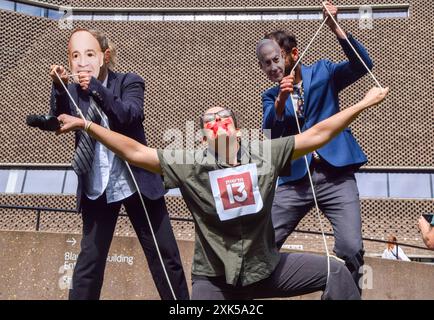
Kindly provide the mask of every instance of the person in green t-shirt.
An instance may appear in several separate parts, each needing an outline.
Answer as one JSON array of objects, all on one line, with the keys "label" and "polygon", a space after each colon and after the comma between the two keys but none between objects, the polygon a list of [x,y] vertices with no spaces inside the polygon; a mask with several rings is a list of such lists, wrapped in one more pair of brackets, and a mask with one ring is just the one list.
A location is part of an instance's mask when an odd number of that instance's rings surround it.
[{"label": "person in green t-shirt", "polygon": [[293,296],[323,290],[322,299],[361,299],[356,285],[344,264],[333,259],[330,260],[330,273],[328,277],[327,258],[320,255],[297,253],[279,253],[275,245],[271,214],[271,209],[277,177],[289,173],[292,161],[324,145],[346,127],[364,110],[381,102],[388,93],[388,89],[372,88],[360,102],[319,123],[301,134],[260,142],[240,143],[240,130],[237,125],[237,120],[231,110],[218,107],[207,110],[200,119],[207,146],[206,150],[157,150],[143,145],[127,137],[82,119],[63,114],[58,117],[62,125],[57,134],[83,129],[92,137],[105,145],[119,156],[135,166],[163,175],[166,188],[179,188],[194,219],[196,236],[194,258],[192,269],[192,299],[249,299]]}]

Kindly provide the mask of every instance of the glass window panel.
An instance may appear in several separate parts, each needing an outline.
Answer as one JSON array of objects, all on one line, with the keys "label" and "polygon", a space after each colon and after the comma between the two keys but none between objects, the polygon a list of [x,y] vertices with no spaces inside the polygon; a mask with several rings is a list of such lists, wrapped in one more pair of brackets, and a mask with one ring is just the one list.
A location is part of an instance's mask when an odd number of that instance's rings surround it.
[{"label": "glass window panel", "polygon": [[167,193],[165,194],[168,196],[182,196],[179,188],[174,188],[176,189],[169,189]]},{"label": "glass window panel", "polygon": [[414,174],[408,173],[389,173],[389,181],[390,197],[399,198],[431,198],[431,188],[430,183],[431,183],[429,174],[418,173]]},{"label": "glass window panel", "polygon": [[224,14],[196,14],[195,16],[195,20],[198,21],[225,21],[226,19],[226,15]]},{"label": "glass window panel", "polygon": [[167,14],[165,15],[164,16],[164,20],[167,21],[194,21],[194,15],[188,14]]},{"label": "glass window panel", "polygon": [[99,13],[95,13],[93,16],[93,20],[98,21],[127,21],[128,19],[128,15],[126,14],[115,14]]},{"label": "glass window panel", "polygon": [[297,15],[296,13],[290,14],[292,13],[286,13],[272,12],[262,13],[262,20],[269,20],[273,21],[282,20],[295,20],[297,19]]},{"label": "glass window panel", "polygon": [[128,14],[126,13],[120,13],[122,14],[117,14],[113,17],[116,17],[112,20],[119,21],[127,21],[128,19]]},{"label": "glass window panel", "polygon": [[23,193],[33,193],[37,194],[54,193],[61,193],[63,183],[65,170],[28,170],[24,185]]},{"label": "glass window panel", "polygon": [[408,16],[408,11],[406,10],[398,10],[394,11],[392,10],[390,11],[373,11],[373,17],[374,19],[389,18],[407,18]]},{"label": "glass window panel", "polygon": [[14,2],[12,1],[0,0],[0,9],[10,10],[13,11],[15,10],[14,6]]},{"label": "glass window panel", "polygon": [[64,16],[64,13],[58,10],[48,9],[48,12],[47,17],[54,20],[58,20]]},{"label": "glass window panel", "polygon": [[82,13],[73,13],[72,18],[73,20],[77,20],[88,21],[92,20],[93,16],[93,14],[89,12],[84,13],[84,12]]},{"label": "glass window panel", "polygon": [[359,191],[360,197],[365,198],[384,198],[388,197],[387,188],[387,173],[356,173],[356,179]]},{"label": "glass window panel", "polygon": [[431,174],[431,198],[434,198],[434,174]]},{"label": "glass window panel", "polygon": [[8,183],[9,170],[5,169],[6,170],[0,170],[0,193],[4,193],[6,189],[7,181]]},{"label": "glass window panel", "polygon": [[6,181],[4,189],[5,190],[1,192],[10,193],[20,193],[21,191],[24,178],[25,174],[25,170],[21,170],[17,169],[19,170],[4,170],[8,172],[5,175]]},{"label": "glass window panel", "polygon": [[298,17],[301,20],[322,20],[323,16],[322,12],[299,12]]},{"label": "glass window panel", "polygon": [[44,10],[43,8],[32,5],[20,3],[17,3],[16,6],[16,11],[22,13],[34,16],[44,16]]},{"label": "glass window panel", "polygon": [[359,12],[341,12],[343,13],[338,13],[338,19],[359,19]]},{"label": "glass window panel", "polygon": [[129,14],[129,20],[132,21],[163,21],[163,15],[159,14]]},{"label": "glass window panel", "polygon": [[63,193],[66,194],[76,194],[78,181],[77,178],[77,176],[73,170],[68,170],[67,173],[64,186]]},{"label": "glass window panel", "polygon": [[232,13],[228,13],[226,19],[226,20],[231,21],[242,21],[257,20],[261,20],[261,14],[249,13],[237,14]]}]

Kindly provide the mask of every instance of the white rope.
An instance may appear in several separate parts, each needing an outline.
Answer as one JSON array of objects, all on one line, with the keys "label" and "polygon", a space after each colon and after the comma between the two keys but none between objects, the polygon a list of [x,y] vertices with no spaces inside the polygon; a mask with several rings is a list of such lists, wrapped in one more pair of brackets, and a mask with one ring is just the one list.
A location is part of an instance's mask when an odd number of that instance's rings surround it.
[{"label": "white rope", "polygon": [[316,32],[315,34],[310,41],[303,52],[300,56],[291,70],[290,74],[293,72],[301,61],[308,50],[317,36],[320,32],[322,28],[328,19],[328,17],[326,17],[323,21],[319,28]]},{"label": "white rope", "polygon": [[[174,300],[178,300],[175,294],[169,277],[163,260],[153,228],[150,220],[149,215],[147,210],[137,182],[127,161],[124,160],[124,162],[127,167],[133,181],[141,202],[151,233],[154,242],[163,270]],[[87,121],[75,102],[68,90],[66,86],[61,79],[56,70],[54,70],[55,73],[60,82],[67,93],[70,99],[74,105],[81,118],[86,122]],[[99,108],[96,108],[98,112],[105,124],[110,131],[110,129],[108,124],[100,112]]]},{"label": "white rope", "polygon": [[[310,171],[309,164],[307,157],[307,155],[304,155],[305,164],[307,169],[307,173],[309,178],[310,185],[312,190],[312,194],[316,210],[317,217],[319,222],[324,246],[327,258],[327,278],[326,285],[328,284],[330,273],[330,255],[328,247],[324,229],[323,222],[318,204],[315,190],[312,176]],[[299,134],[301,131],[296,109],[293,101],[293,97],[292,92],[290,96],[298,130]]]},{"label": "white rope", "polygon": [[366,69],[371,76],[374,81],[379,88],[383,89],[383,88],[376,78],[372,72],[368,67],[365,62],[349,40],[346,33],[345,33],[336,20],[330,12],[326,5],[324,4],[327,2],[324,2],[322,3],[329,16],[333,21],[336,26],[343,35],[344,35],[345,39],[356,55],[360,61]]},{"label": "white rope", "polygon": [[55,73],[58,79],[62,85],[67,94],[72,102],[76,109],[76,113],[77,111],[79,115],[86,123],[86,120],[82,112],[79,108],[75,101],[74,100],[66,86],[63,81],[60,77],[56,70],[54,70]]},{"label": "white rope", "polygon": [[[330,273],[330,255],[325,234],[324,229],[323,222],[318,204],[315,190],[312,176],[309,167],[309,163],[306,155],[302,158],[304,158],[306,166],[313,197],[316,210],[317,216],[319,222],[324,246],[327,258],[327,274],[326,287],[329,281]],[[308,50],[326,22],[328,17],[326,17],[305,49],[292,68],[290,74],[292,74]],[[291,92],[290,96],[293,109],[297,126],[298,132],[301,133],[301,129],[298,117],[297,116],[297,111],[294,104],[293,95]]]}]

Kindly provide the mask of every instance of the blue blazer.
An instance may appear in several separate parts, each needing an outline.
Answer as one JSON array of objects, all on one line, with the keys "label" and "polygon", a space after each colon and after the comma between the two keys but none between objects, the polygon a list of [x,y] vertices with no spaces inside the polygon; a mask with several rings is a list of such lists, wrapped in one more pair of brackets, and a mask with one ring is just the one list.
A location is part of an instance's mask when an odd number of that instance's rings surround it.
[{"label": "blue blazer", "polygon": [[[89,107],[89,97],[91,95],[102,110],[108,117],[110,129],[127,136],[145,145],[146,145],[146,139],[143,127],[144,113],[143,107],[144,95],[144,82],[142,78],[136,74],[130,73],[125,74],[109,71],[107,84],[107,88],[102,85],[102,83],[94,78],[91,80],[88,92],[82,91],[78,84],[69,84],[68,89],[74,99],[85,116]],[[162,181],[161,176],[131,165],[132,172],[138,184],[141,193],[148,198],[154,200],[162,197],[165,193]],[[70,101],[65,90],[53,85],[50,104],[50,114],[57,116],[63,113],[78,116],[74,106]],[[79,177],[78,181],[77,196],[77,210],[80,211],[81,207],[80,205],[83,194],[83,178]],[[78,137],[76,134],[75,139],[75,145],[77,147]]]},{"label": "blue blazer", "polygon": [[[301,70],[304,92],[304,124],[301,130],[305,131],[317,123],[339,112],[339,100],[338,95],[341,90],[353,83],[363,76],[367,71],[345,40],[338,39],[349,61],[334,63],[328,60],[321,60],[309,66],[302,65]],[[346,128],[330,142],[316,151],[321,157],[334,167],[354,166],[359,167],[367,162],[367,158],[352,134],[350,129]],[[291,98],[287,99],[283,117],[277,120],[274,105],[279,92],[279,85],[266,90],[262,95],[263,115],[263,129],[270,129],[272,138],[298,134]],[[292,162],[291,176],[279,178],[279,184],[299,180],[307,174],[307,169],[303,157]],[[350,41],[356,49],[368,67],[372,69],[373,65],[365,48],[350,35],[348,35]],[[312,161],[312,154],[308,154],[308,163]]]}]

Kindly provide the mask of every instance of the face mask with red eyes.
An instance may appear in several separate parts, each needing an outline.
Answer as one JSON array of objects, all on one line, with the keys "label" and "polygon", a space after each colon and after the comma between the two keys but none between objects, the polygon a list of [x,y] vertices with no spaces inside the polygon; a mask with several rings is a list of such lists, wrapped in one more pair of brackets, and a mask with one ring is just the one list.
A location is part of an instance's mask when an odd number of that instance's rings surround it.
[{"label": "face mask with red eyes", "polygon": [[231,118],[224,118],[222,119],[213,121],[205,123],[204,126],[204,128],[212,131],[213,133],[213,138],[216,138],[218,133],[219,129],[221,129],[225,131],[228,136],[229,134],[229,128],[228,130],[229,125],[233,124],[233,122]]}]

